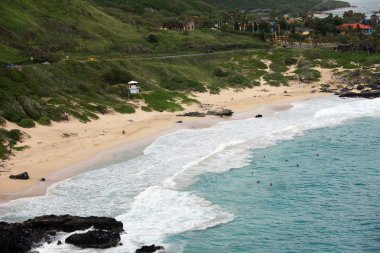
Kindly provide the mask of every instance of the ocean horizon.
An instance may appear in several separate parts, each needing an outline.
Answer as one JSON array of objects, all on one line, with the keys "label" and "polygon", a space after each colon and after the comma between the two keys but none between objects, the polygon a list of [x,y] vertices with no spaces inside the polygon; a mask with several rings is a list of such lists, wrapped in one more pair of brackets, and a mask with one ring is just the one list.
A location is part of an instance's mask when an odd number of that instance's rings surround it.
[{"label": "ocean horizon", "polygon": [[376,0],[346,0],[348,1],[345,1],[350,3],[352,7],[344,8],[342,8],[334,10],[327,11],[324,13],[330,13],[334,15],[340,15],[344,12],[352,10],[353,11],[357,13],[366,13],[368,18],[370,17],[373,12],[379,12],[380,1]]},{"label": "ocean horizon", "polygon": [[[165,246],[166,252],[302,252],[306,251],[327,252],[377,252],[380,248],[379,230],[380,224],[379,188],[380,168],[379,152],[380,100],[344,99],[332,96],[296,102],[291,109],[273,114],[260,119],[253,118],[222,122],[209,128],[180,130],[160,137],[145,149],[143,155],[115,164],[84,173],[56,184],[43,196],[15,200],[0,206],[0,219],[12,222],[19,221],[45,214],[60,214],[110,216],[123,222],[126,233],[121,235],[123,246],[104,250],[79,250],[83,252],[132,252],[143,245],[157,244]],[[67,244],[61,246],[51,243],[38,248],[38,252],[79,252],[76,248]],[[58,239],[62,240],[69,235],[60,232]]]}]

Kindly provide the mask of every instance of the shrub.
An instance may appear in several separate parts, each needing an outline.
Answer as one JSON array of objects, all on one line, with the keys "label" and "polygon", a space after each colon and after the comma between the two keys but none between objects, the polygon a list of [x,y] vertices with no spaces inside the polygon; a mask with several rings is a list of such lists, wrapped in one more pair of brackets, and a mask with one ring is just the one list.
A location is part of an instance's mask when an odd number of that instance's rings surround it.
[{"label": "shrub", "polygon": [[197,101],[189,98],[184,94],[179,93],[175,92],[170,92],[162,90],[158,90],[151,93],[144,95],[145,101],[148,105],[151,108],[156,111],[171,111],[171,112],[184,110],[180,103],[183,103],[189,104],[195,102]]},{"label": "shrub", "polygon": [[312,69],[302,68],[304,69],[299,69],[294,73],[298,74],[299,78],[301,81],[306,83],[318,81],[320,80],[321,76],[320,72],[316,70]]},{"label": "shrub", "polygon": [[148,112],[152,112],[152,109],[146,106],[143,106],[141,107],[142,111]]},{"label": "shrub", "polygon": [[7,159],[9,154],[9,150],[7,148],[4,144],[0,142],[0,159],[3,160]]},{"label": "shrub", "polygon": [[104,75],[104,80],[108,83],[110,84],[125,83],[134,79],[134,76],[128,72],[120,69],[118,68],[114,68],[112,69]]},{"label": "shrub", "polygon": [[92,121],[88,118],[88,116],[84,114],[82,114],[80,112],[73,110],[69,110],[69,112],[73,117],[77,118],[80,122],[85,123]]},{"label": "shrub", "polygon": [[208,87],[210,94],[219,94],[220,92],[220,88],[219,86],[215,84],[212,84],[208,86]]},{"label": "shrub", "polygon": [[8,137],[8,130],[7,130],[4,128],[0,128],[0,142],[4,142]]},{"label": "shrub", "polygon": [[285,57],[284,63],[289,66],[289,65],[293,65],[297,64],[297,59],[293,57],[287,57],[286,59]]},{"label": "shrub", "polygon": [[85,115],[90,118],[93,119],[99,119],[99,116],[94,113],[93,113],[89,111],[85,111]]},{"label": "shrub", "polygon": [[337,68],[339,67],[339,63],[338,65],[334,60],[330,60],[322,59],[320,63],[320,66],[323,68],[328,68],[330,69]]},{"label": "shrub", "polygon": [[13,129],[11,130],[6,134],[8,138],[9,138],[17,142],[18,141],[20,141],[22,137],[22,134],[20,130],[18,129]]},{"label": "shrub", "polygon": [[123,114],[130,114],[135,113],[135,109],[132,106],[128,105],[119,105],[114,107],[115,111]]},{"label": "shrub", "polygon": [[19,126],[25,128],[31,128],[35,127],[35,123],[32,119],[26,118],[22,119],[16,124]]},{"label": "shrub", "polygon": [[49,117],[45,116],[41,117],[38,121],[38,122],[40,125],[49,126],[51,125],[51,121]]},{"label": "shrub", "polygon": [[228,83],[232,86],[250,86],[250,80],[243,76],[235,74],[236,75],[234,75],[229,78],[228,79]]},{"label": "shrub", "polygon": [[40,112],[42,109],[41,105],[37,102],[31,98],[23,96],[18,98],[19,103],[22,105],[24,111],[28,116],[34,120],[37,120],[42,116]]},{"label": "shrub", "polygon": [[109,113],[108,107],[104,105],[96,105],[96,111],[102,114],[106,114]]},{"label": "shrub", "polygon": [[251,85],[254,86],[259,86],[262,84],[260,82],[253,80],[252,82],[251,80]]},{"label": "shrub", "polygon": [[222,69],[220,68],[216,68],[218,69],[214,70],[214,76],[219,77],[225,77],[229,75],[229,72],[225,71]]},{"label": "shrub", "polygon": [[152,34],[150,34],[149,36],[148,34],[147,41],[150,43],[157,43],[158,41],[158,39],[156,35]]},{"label": "shrub", "polygon": [[284,64],[286,63],[282,63],[274,62],[270,64],[270,68],[273,72],[282,73],[287,71],[288,69],[288,67]]},{"label": "shrub", "polygon": [[13,122],[17,122],[26,117],[27,117],[23,109],[19,104],[17,101],[13,100],[12,101],[8,100],[10,101],[5,101],[2,106],[3,113],[2,116],[7,120]]},{"label": "shrub", "polygon": [[30,149],[30,146],[26,145],[24,146],[19,146],[15,147],[17,146],[13,147],[13,150],[18,151],[23,151],[27,149]]},{"label": "shrub", "polygon": [[165,79],[161,82],[161,86],[167,89],[171,90],[186,91],[190,91],[205,92],[207,91],[203,84],[199,82],[192,80],[187,79],[183,77],[170,77],[172,78]]},{"label": "shrub", "polygon": [[267,65],[266,64],[259,60],[251,60],[249,63],[250,66],[257,69],[263,69],[261,70],[267,69]]},{"label": "shrub", "polygon": [[254,80],[258,80],[262,78],[261,77],[267,73],[266,71],[262,70],[256,70],[258,71],[254,71],[249,74],[249,78]]},{"label": "shrub", "polygon": [[288,78],[279,73],[268,73],[264,75],[264,79],[269,85],[278,87],[279,86],[284,85],[288,85]]},{"label": "shrub", "polygon": [[0,117],[0,125],[5,125],[6,124],[6,120],[4,118]]},{"label": "shrub", "polygon": [[53,106],[49,106],[46,110],[46,112],[48,116],[51,120],[59,122],[62,121],[68,120],[67,113],[66,115],[66,110],[64,106],[59,106],[57,107]]}]

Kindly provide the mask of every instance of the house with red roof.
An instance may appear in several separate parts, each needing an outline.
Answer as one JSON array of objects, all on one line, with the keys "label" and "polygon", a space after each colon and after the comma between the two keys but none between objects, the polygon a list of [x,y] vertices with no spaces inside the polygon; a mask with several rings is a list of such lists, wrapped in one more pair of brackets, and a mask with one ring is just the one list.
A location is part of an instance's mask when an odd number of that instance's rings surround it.
[{"label": "house with red roof", "polygon": [[345,34],[348,31],[360,30],[363,34],[370,35],[374,32],[373,28],[371,26],[358,23],[346,23],[341,25],[336,27],[336,28],[341,34]]}]

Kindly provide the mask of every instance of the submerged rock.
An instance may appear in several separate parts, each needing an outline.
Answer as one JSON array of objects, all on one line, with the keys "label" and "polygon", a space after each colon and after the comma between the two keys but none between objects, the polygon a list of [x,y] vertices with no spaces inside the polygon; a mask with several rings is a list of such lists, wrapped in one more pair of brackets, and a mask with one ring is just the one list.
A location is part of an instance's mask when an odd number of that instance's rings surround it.
[{"label": "submerged rock", "polygon": [[144,246],[139,249],[136,250],[136,253],[152,253],[160,250],[164,250],[164,247],[162,246],[155,246],[154,244],[149,246]]},{"label": "submerged rock", "polygon": [[21,173],[17,175],[10,175],[9,178],[12,179],[16,179],[25,180],[29,179],[29,176],[27,172],[22,172],[24,173]]},{"label": "submerged rock", "polygon": [[82,248],[101,248],[103,249],[117,246],[120,240],[120,235],[117,233],[112,232],[108,231],[99,230],[95,230],[93,231],[89,231],[85,233],[79,234],[74,234],[66,238],[65,242]]},{"label": "submerged rock", "polygon": [[46,215],[27,220],[22,223],[14,223],[0,222],[0,248],[2,253],[25,253],[32,249],[33,245],[42,241],[52,242],[52,239],[57,231],[71,232],[88,229],[92,227],[99,230],[106,230],[110,233],[116,234],[123,231],[123,224],[113,218],[103,217],[97,217],[93,216],[89,217],[83,217],[67,215],[55,216],[57,215]]}]

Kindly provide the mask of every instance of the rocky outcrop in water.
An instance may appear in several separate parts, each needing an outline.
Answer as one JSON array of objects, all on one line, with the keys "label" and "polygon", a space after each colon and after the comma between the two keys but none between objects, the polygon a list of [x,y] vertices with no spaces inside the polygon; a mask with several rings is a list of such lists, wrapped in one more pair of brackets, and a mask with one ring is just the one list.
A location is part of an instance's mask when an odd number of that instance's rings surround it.
[{"label": "rocky outcrop in water", "polygon": [[27,172],[22,172],[24,173],[21,173],[17,175],[10,175],[9,178],[12,179],[16,179],[25,180],[29,179],[29,176]]},{"label": "rocky outcrop in water", "polygon": [[365,92],[358,93],[354,92],[349,92],[337,94],[339,95],[339,97],[356,98],[369,98],[367,99],[379,98],[380,96],[380,91],[369,91]]},{"label": "rocky outcrop in water", "polygon": [[89,231],[85,233],[78,234],[76,233],[66,238],[65,242],[82,248],[101,248],[103,249],[117,246],[120,241],[120,237],[119,233],[109,232],[111,231],[96,230],[92,230],[94,231]]},{"label": "rocky outcrop in water", "polygon": [[19,253],[28,252],[31,248],[33,244],[32,236],[32,232],[30,228],[25,227],[20,223],[9,224],[5,222],[0,222],[0,248],[2,253]]},{"label": "rocky outcrop in water", "polygon": [[33,246],[41,242],[51,242],[56,232],[60,231],[67,232],[73,232],[79,230],[84,230],[93,227],[98,230],[104,230],[113,234],[117,234],[123,231],[123,224],[115,219],[106,217],[83,217],[67,215],[58,216],[54,215],[47,215],[34,218],[21,223],[12,223],[0,222],[0,248],[2,253],[25,253],[32,249]]},{"label": "rocky outcrop in water", "polygon": [[[337,79],[336,87],[334,90],[336,95],[340,97],[347,98],[366,98],[371,99],[380,97],[380,72],[377,72],[373,69],[357,69],[350,72],[345,71],[338,74]],[[326,89],[326,88],[332,90],[330,86],[326,84],[321,86],[321,90]]]},{"label": "rocky outcrop in water", "polygon": [[160,250],[164,250],[164,247],[162,246],[155,246],[154,244],[149,246],[144,246],[139,249],[136,250],[136,253],[152,253]]}]

